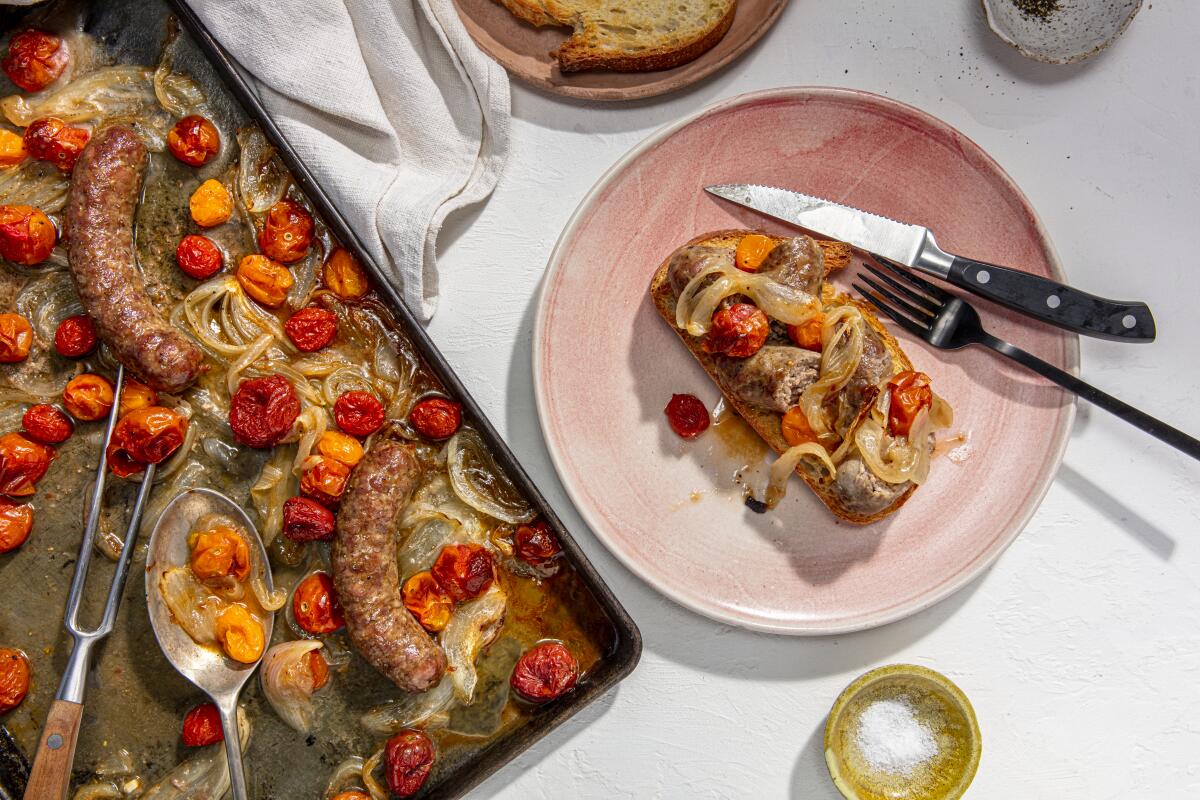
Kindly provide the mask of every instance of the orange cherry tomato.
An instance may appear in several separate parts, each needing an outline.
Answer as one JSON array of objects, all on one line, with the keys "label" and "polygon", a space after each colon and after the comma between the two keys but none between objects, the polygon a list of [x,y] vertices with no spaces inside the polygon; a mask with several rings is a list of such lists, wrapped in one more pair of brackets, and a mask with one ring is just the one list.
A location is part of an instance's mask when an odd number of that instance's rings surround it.
[{"label": "orange cherry tomato", "polygon": [[200,280],[205,280],[220,271],[223,265],[223,256],[220,250],[212,240],[202,235],[192,234],[183,237],[177,246],[176,253],[176,262],[180,269],[190,277]]},{"label": "orange cherry tomato", "polygon": [[26,129],[23,136],[23,144],[29,155],[36,159],[53,163],[63,172],[70,172],[90,137],[90,133],[85,129],[69,125],[63,120],[53,117],[46,117],[34,121]]},{"label": "orange cherry tomato", "polygon": [[386,412],[381,402],[373,395],[364,391],[348,391],[339,396],[335,402],[333,411],[336,424],[344,431],[355,436],[366,437],[377,431],[384,424]]},{"label": "orange cherry tomato", "polygon": [[402,586],[402,596],[405,607],[425,629],[431,632],[438,632],[444,629],[449,622],[455,603],[454,598],[447,593],[429,571],[422,571],[411,576]]},{"label": "orange cherry tomato", "polygon": [[0,65],[11,81],[20,88],[29,92],[41,91],[55,81],[62,74],[69,60],[69,53],[61,38],[51,33],[34,29],[27,29],[15,34],[10,41],[7,54],[0,61]]},{"label": "orange cherry tomato", "polygon": [[0,494],[12,497],[22,497],[35,493],[35,485],[45,474],[57,454],[54,447],[34,441],[18,433],[7,433],[0,437]]},{"label": "orange cherry tomato", "polygon": [[56,329],[54,340],[56,352],[65,357],[76,358],[84,356],[91,352],[97,346],[98,340],[93,323],[90,317],[84,314],[65,318]]},{"label": "orange cherry tomato", "polygon": [[735,253],[735,264],[738,269],[749,272],[757,271],[775,246],[775,242],[769,237],[761,234],[748,234],[739,241]]},{"label": "orange cherry tomato", "polygon": [[202,227],[209,228],[222,224],[231,218],[233,210],[233,202],[230,193],[222,183],[214,179],[210,179],[205,181],[194,191],[189,200],[189,211],[194,221]]},{"label": "orange cherry tomato", "polygon": [[292,275],[286,266],[263,255],[254,254],[244,257],[240,262],[235,274],[239,283],[247,294],[261,304],[270,308],[280,307],[285,301],[289,290],[294,282]]},{"label": "orange cherry tomato", "polygon": [[350,467],[333,458],[322,455],[308,457],[303,464],[299,490],[305,495],[329,507],[336,507],[345,491],[350,472]]},{"label": "orange cherry tomato", "polygon": [[370,795],[359,790],[349,790],[338,793],[330,800],[371,800]]},{"label": "orange cherry tomato", "polygon": [[325,635],[340,629],[344,624],[343,612],[334,590],[330,576],[324,572],[314,572],[301,581],[294,592],[292,605],[293,615],[297,623],[305,632],[315,635]]},{"label": "orange cherry tomato", "polygon": [[29,354],[32,345],[33,335],[32,329],[28,321],[19,314],[9,313],[0,314],[0,363],[14,363],[24,360]]},{"label": "orange cherry tomato", "polygon": [[745,358],[753,355],[764,345],[770,330],[769,320],[764,312],[755,305],[748,303],[735,303],[730,306],[720,310],[714,315],[710,329],[702,344],[704,351],[713,354],[721,354],[737,358]]},{"label": "orange cherry tomato", "polygon": [[28,692],[30,684],[31,672],[29,661],[23,652],[14,648],[2,647],[0,651],[0,713],[7,713],[21,704]]},{"label": "orange cherry tomato", "polygon": [[96,421],[107,416],[114,402],[114,386],[105,378],[97,374],[85,373],[72,378],[64,389],[63,400],[66,410],[76,419],[84,421]]},{"label": "orange cherry tomato", "polygon": [[443,547],[430,570],[439,585],[457,602],[472,599],[484,593],[491,585],[495,577],[493,557],[483,546],[475,544],[456,544]]},{"label": "orange cherry tomato", "polygon": [[409,415],[409,424],[424,437],[435,441],[449,438],[455,434],[461,425],[462,417],[462,405],[455,401],[440,397],[432,397],[421,401],[414,405]]},{"label": "orange cherry tomato", "polygon": [[0,554],[11,552],[22,545],[28,539],[34,519],[34,512],[31,506],[24,504],[18,504],[5,498],[0,498]]},{"label": "orange cherry tomato", "polygon": [[781,420],[781,434],[790,447],[806,443],[820,441],[812,429],[808,419],[800,405],[789,409],[783,416]]},{"label": "orange cherry tomato", "polygon": [[188,419],[175,410],[159,406],[151,406],[133,411],[118,421],[106,451],[107,463],[117,477],[127,477],[145,469],[146,465],[160,463],[177,450],[185,440],[189,424]]},{"label": "orange cherry tomato", "polygon": [[256,662],[265,650],[265,632],[263,627],[245,607],[236,604],[226,607],[216,618],[216,634],[226,654],[235,661],[248,664]]},{"label": "orange cherry tomato", "polygon": [[57,232],[52,222],[41,210],[25,205],[0,205],[0,256],[15,263],[28,266],[43,262],[50,256],[57,240]]},{"label": "orange cherry tomato", "polygon": [[285,198],[278,201],[266,212],[263,228],[258,237],[259,249],[270,258],[283,263],[291,263],[299,260],[307,254],[312,243],[314,226],[313,218],[303,206],[296,202]]},{"label": "orange cherry tomato", "polygon": [[182,740],[184,745],[190,747],[200,747],[224,741],[224,737],[220,714],[215,704],[208,702],[199,705],[190,710],[185,717],[182,729]]},{"label": "orange cherry tomato", "polygon": [[370,290],[370,283],[365,271],[353,254],[347,249],[338,247],[334,250],[324,264],[323,277],[325,285],[339,297],[344,300],[358,300]]},{"label": "orange cherry tomato", "polygon": [[327,430],[318,440],[316,446],[318,453],[340,462],[348,467],[353,468],[362,459],[364,452],[362,445],[357,439],[337,431]]},{"label": "orange cherry tomato", "polygon": [[823,352],[823,335],[824,315],[819,313],[799,325],[787,325],[789,339],[798,347],[817,352]]},{"label": "orange cherry tomato", "polygon": [[226,525],[218,525],[209,530],[195,533],[188,537],[191,549],[190,564],[194,576],[202,582],[217,580],[230,576],[239,581],[243,581],[249,576],[251,565],[249,548],[245,538],[235,529]]},{"label": "orange cherry tomato", "polygon": [[913,371],[905,371],[896,375],[890,380],[888,385],[892,393],[889,408],[889,432],[894,436],[908,436],[920,410],[931,408],[933,396],[929,377],[924,373]]},{"label": "orange cherry tomato", "polygon": [[293,314],[284,324],[285,334],[301,352],[314,352],[328,345],[336,335],[338,326],[336,314],[326,309],[317,307],[306,307]]},{"label": "orange cherry tomato", "polygon": [[47,404],[36,404],[27,409],[22,418],[22,424],[28,437],[38,442],[49,445],[58,444],[69,438],[73,431],[73,424],[68,416],[57,408]]},{"label": "orange cherry tomato", "polygon": [[118,417],[123,418],[134,411],[158,405],[159,400],[157,392],[151,387],[134,379],[126,378],[123,385],[119,402]]},{"label": "orange cherry tomato", "polygon": [[218,131],[210,120],[200,115],[188,115],[178,120],[168,134],[167,141],[169,150],[179,161],[194,167],[202,166],[212,160],[220,150],[220,137]]},{"label": "orange cherry tomato", "polygon": [[8,167],[15,166],[21,163],[27,158],[28,154],[24,146],[23,137],[11,131],[5,130],[0,130],[0,167]]}]

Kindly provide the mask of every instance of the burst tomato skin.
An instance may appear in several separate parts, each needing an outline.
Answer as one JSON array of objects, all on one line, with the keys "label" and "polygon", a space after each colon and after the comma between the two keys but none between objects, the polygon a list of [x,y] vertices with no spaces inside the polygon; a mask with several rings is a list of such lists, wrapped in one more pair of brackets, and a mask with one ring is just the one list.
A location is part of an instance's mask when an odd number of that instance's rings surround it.
[{"label": "burst tomato skin", "polygon": [[338,327],[337,316],[327,309],[311,306],[299,310],[284,323],[285,333],[299,351],[306,352],[314,352],[328,345],[336,335]]},{"label": "burst tomato skin", "polygon": [[369,280],[362,266],[350,251],[340,247],[334,250],[323,266],[323,279],[326,286],[342,300],[359,300],[370,290]]},{"label": "burst tomato skin", "polygon": [[23,144],[30,157],[55,164],[61,172],[70,172],[90,137],[90,133],[85,129],[69,125],[61,119],[54,117],[46,117],[34,121],[27,127],[23,136]]},{"label": "burst tomato skin", "polygon": [[51,463],[58,454],[54,447],[34,441],[18,433],[7,433],[0,437],[0,494],[12,497],[24,497],[34,494],[36,484],[46,473]]},{"label": "burst tomato skin", "polygon": [[212,702],[201,704],[191,709],[184,718],[182,729],[182,741],[185,746],[192,747],[201,747],[223,741],[224,737],[219,710]]},{"label": "burst tomato skin", "polygon": [[275,309],[286,302],[288,292],[294,283],[294,278],[286,265],[259,254],[253,254],[242,258],[235,272],[235,276],[245,293],[264,306]]},{"label": "burst tomato skin", "polygon": [[713,317],[710,329],[702,343],[705,352],[725,355],[736,358],[746,358],[753,355],[764,345],[770,330],[770,323],[765,313],[752,303],[735,303],[727,308],[719,310]]},{"label": "burst tomato skin", "polygon": [[303,206],[296,202],[285,198],[278,201],[268,210],[264,219],[264,226],[258,237],[259,249],[269,257],[282,263],[292,263],[301,259],[307,254],[312,243],[314,226],[313,218]]},{"label": "burst tomato skin", "polygon": [[14,263],[29,266],[38,264],[49,258],[57,241],[58,235],[55,226],[46,214],[39,209],[26,205],[0,205],[0,256]]},{"label": "burst tomato skin", "polygon": [[24,699],[28,692],[30,686],[31,672],[29,661],[23,652],[14,648],[0,647],[0,713],[6,713],[17,707]]},{"label": "burst tomato skin", "polygon": [[664,410],[673,431],[683,439],[692,439],[697,437],[709,427],[710,419],[709,413],[703,402],[693,395],[689,394],[674,394]]},{"label": "burst tomato skin", "polygon": [[449,622],[455,604],[454,600],[440,585],[429,571],[423,571],[412,575],[402,586],[402,597],[405,607],[427,631],[438,632],[444,629]]},{"label": "burst tomato skin", "polygon": [[65,318],[56,329],[54,340],[55,348],[60,355],[70,358],[77,358],[85,356],[94,350],[98,343],[98,338],[91,318],[86,313]]},{"label": "burst tomato skin", "polygon": [[543,642],[526,651],[520,658],[514,668],[510,681],[511,688],[522,698],[531,703],[544,703],[560,697],[574,687],[579,677],[579,666],[577,660],[565,646],[558,642]]},{"label": "burst tomato skin", "polygon": [[195,167],[201,166],[212,160],[220,150],[220,136],[212,122],[201,115],[188,115],[178,120],[168,134],[167,144],[171,153],[182,163]]},{"label": "burst tomato skin", "polygon": [[15,85],[28,92],[41,91],[60,77],[69,60],[69,52],[59,36],[35,29],[27,29],[14,35],[10,41],[8,52],[0,62],[0,66]]},{"label": "burst tomato skin", "polygon": [[386,412],[381,402],[372,394],[362,391],[348,391],[339,396],[334,405],[334,417],[339,429],[354,436],[365,437],[375,433],[384,424]]},{"label": "burst tomato skin", "polygon": [[293,615],[300,628],[312,635],[324,635],[332,633],[344,626],[343,613],[334,589],[331,577],[326,572],[314,572],[302,580],[295,589],[292,606]]},{"label": "burst tomato skin", "polygon": [[560,556],[562,552],[561,545],[547,522],[540,520],[529,524],[519,526],[514,535],[514,552],[517,558],[533,566],[545,566]]},{"label": "burst tomato skin", "polygon": [[74,427],[69,417],[56,407],[46,404],[36,404],[27,409],[22,418],[22,423],[26,433],[30,438],[43,444],[51,445],[61,443],[71,436]]},{"label": "burst tomato skin", "polygon": [[239,443],[256,448],[266,448],[273,447],[290,432],[300,413],[300,402],[290,382],[283,375],[276,375],[242,380],[231,399],[229,422],[235,438]]},{"label": "burst tomato skin", "polygon": [[443,547],[430,570],[433,577],[446,593],[458,602],[472,599],[481,595],[491,586],[495,576],[493,558],[485,548],[476,544],[456,544]]},{"label": "burst tomato skin", "polygon": [[296,496],[288,499],[283,506],[283,515],[282,532],[289,539],[296,542],[329,541],[335,537],[335,518],[333,512],[323,505],[309,498]]},{"label": "burst tomato skin", "polygon": [[407,798],[417,793],[428,778],[436,757],[436,753],[432,740],[423,731],[408,729],[400,732],[387,741],[385,752],[385,771],[388,787],[392,794],[401,798]]},{"label": "burst tomato skin", "polygon": [[175,410],[159,406],[152,406],[133,411],[118,421],[106,450],[107,461],[114,474],[120,477],[127,477],[145,469],[147,465],[160,463],[177,450],[185,440],[189,424],[188,419]]},{"label": "burst tomato skin", "polygon": [[207,237],[195,233],[183,237],[177,246],[176,253],[176,262],[182,272],[195,279],[204,280],[211,277],[223,268],[223,255],[215,243]]},{"label": "burst tomato skin", "polygon": [[114,387],[105,377],[91,373],[84,373],[71,379],[63,390],[63,402],[66,409],[74,418],[84,421],[95,421],[108,416],[114,401]]},{"label": "burst tomato skin", "polygon": [[317,454],[306,459],[302,466],[300,489],[304,495],[330,508],[337,507],[345,491],[351,468],[336,459]]},{"label": "burst tomato skin", "polygon": [[31,325],[22,315],[10,313],[0,314],[0,363],[14,363],[22,361],[28,357],[33,341],[33,333]]},{"label": "burst tomato skin", "polygon": [[462,404],[442,397],[431,397],[416,403],[409,414],[409,424],[424,437],[436,441],[446,439],[454,435],[462,424]]},{"label": "burst tomato skin", "polygon": [[24,504],[19,504],[5,498],[0,498],[0,554],[11,552],[21,546],[28,538],[31,531],[34,519],[34,512],[31,506]]},{"label": "burst tomato skin", "polygon": [[892,393],[889,408],[889,432],[894,436],[908,436],[916,417],[920,411],[931,407],[933,396],[929,377],[923,373],[909,370],[899,373],[890,380],[888,385]]}]

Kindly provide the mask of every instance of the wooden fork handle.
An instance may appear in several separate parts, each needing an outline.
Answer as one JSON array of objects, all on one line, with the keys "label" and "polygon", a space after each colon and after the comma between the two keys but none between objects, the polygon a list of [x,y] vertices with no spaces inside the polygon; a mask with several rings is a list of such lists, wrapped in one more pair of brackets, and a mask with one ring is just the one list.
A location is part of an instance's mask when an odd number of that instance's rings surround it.
[{"label": "wooden fork handle", "polygon": [[24,797],[25,800],[66,800],[69,791],[73,764],[83,709],[82,704],[64,700],[55,700],[52,705],[41,737]]}]

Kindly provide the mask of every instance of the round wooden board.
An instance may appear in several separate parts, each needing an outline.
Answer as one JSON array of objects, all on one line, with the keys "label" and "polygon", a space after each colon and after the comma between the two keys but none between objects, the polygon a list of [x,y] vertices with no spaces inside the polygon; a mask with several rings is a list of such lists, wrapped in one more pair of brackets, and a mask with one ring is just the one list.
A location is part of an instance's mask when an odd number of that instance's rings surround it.
[{"label": "round wooden board", "polygon": [[671,69],[637,73],[598,71],[563,74],[550,53],[571,34],[568,28],[537,28],[518,19],[495,0],[453,0],[469,33],[482,50],[498,62],[513,76],[537,88],[556,94],[588,100],[605,101],[631,100],[655,96],[678,90],[710,75],[727,65],[753,45],[775,23],[788,0],[739,0],[731,28],[717,45],[692,61]]}]

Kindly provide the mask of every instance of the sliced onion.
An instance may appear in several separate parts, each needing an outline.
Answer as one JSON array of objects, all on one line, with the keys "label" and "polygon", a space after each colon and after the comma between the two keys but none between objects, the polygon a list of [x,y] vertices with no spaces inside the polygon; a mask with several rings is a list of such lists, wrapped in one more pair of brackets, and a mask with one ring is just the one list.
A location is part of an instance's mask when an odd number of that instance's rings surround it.
[{"label": "sliced onion", "polygon": [[173,57],[174,31],[171,31],[171,39],[163,46],[161,59],[154,73],[152,82],[155,96],[160,106],[174,117],[183,117],[200,109],[205,104],[205,96],[197,82],[188,75],[172,71]]},{"label": "sliced onion", "polygon": [[[197,753],[172,769],[139,796],[139,800],[213,800],[224,797],[230,786],[229,774],[224,745],[219,742],[199,749]],[[251,725],[248,717],[240,707],[237,713],[239,738],[244,749],[251,734]]]},{"label": "sliced onion", "polygon": [[416,573],[430,568],[442,548],[450,544],[483,543],[479,537],[470,535],[473,529],[468,529],[449,517],[442,515],[438,515],[424,520],[415,527],[398,550],[397,555],[399,573],[403,581]]},{"label": "sliced onion", "polygon": [[311,454],[314,447],[328,429],[328,416],[324,408],[318,405],[309,405],[297,419],[295,430],[301,432],[297,445],[296,453],[292,461],[292,473],[298,477],[302,474],[302,466]]},{"label": "sliced onion", "polygon": [[174,620],[197,644],[212,645],[217,644],[216,619],[224,605],[209,589],[197,581],[188,567],[171,567],[163,572],[159,579],[159,591]]},{"label": "sliced onion", "polygon": [[449,705],[454,696],[454,682],[448,678],[443,678],[436,687],[422,693],[409,693],[389,702],[373,707],[361,716],[360,721],[363,727],[372,734],[382,736],[392,735],[406,728],[420,727],[424,728]]},{"label": "sliced onion", "polygon": [[287,171],[278,159],[273,148],[259,129],[255,127],[238,134],[237,138],[240,149],[237,186],[245,208],[252,213],[263,213],[283,197],[291,180]]},{"label": "sliced onion", "polygon": [[308,653],[323,648],[319,640],[297,640],[274,645],[265,653],[260,670],[261,685],[266,698],[278,716],[288,725],[302,734],[309,734],[316,714],[312,698],[316,690],[313,673],[306,657]]},{"label": "sliced onion", "polygon": [[768,508],[775,508],[786,494],[788,481],[805,456],[816,458],[818,463],[825,468],[831,477],[836,474],[836,467],[823,446],[815,442],[807,442],[789,448],[773,463],[769,473],[769,480],[765,494],[765,503]]},{"label": "sliced onion", "polygon": [[385,748],[381,747],[366,760],[363,766],[361,775],[364,787],[373,800],[389,800],[390,794],[387,788],[381,784],[375,774],[384,760]]},{"label": "sliced onion", "polygon": [[[875,475],[888,483],[901,484],[909,481],[920,483],[924,476],[920,474],[922,460],[928,468],[928,446],[913,447],[907,439],[902,437],[891,437],[876,420],[868,419],[855,432],[855,443],[866,467]],[[920,426],[914,423],[913,430],[915,436],[920,436],[928,416],[924,410]]]},{"label": "sliced onion", "polygon": [[0,109],[12,124],[24,128],[40,117],[56,117],[70,123],[93,122],[108,118],[130,116],[156,103],[151,69],[139,66],[119,65],[101,68],[87,75],[67,83],[55,91],[29,96],[13,95],[0,100]]},{"label": "sliced onion", "polygon": [[456,495],[465,503],[480,512],[501,521],[513,524],[527,523],[533,520],[536,514],[499,467],[477,432],[470,428],[463,428],[447,443],[447,466],[451,485]]},{"label": "sliced onion", "polygon": [[442,635],[441,642],[447,656],[448,672],[457,698],[465,704],[472,701],[476,684],[478,679],[475,662],[480,652],[494,640],[503,625],[508,597],[498,583],[493,583],[489,590],[481,596],[458,607]]},{"label": "sliced onion", "polygon": [[250,489],[250,499],[260,522],[260,531],[264,544],[269,546],[282,529],[282,508],[284,501],[294,494],[295,479],[290,468],[292,461],[292,449],[289,445],[275,448],[269,460],[264,463],[257,479]]},{"label": "sliced onion", "polygon": [[114,781],[106,780],[92,782],[79,787],[72,796],[72,800],[120,800],[126,797],[125,793]]},{"label": "sliced onion", "polygon": [[322,797],[327,798],[333,797],[343,791],[356,788],[362,785],[362,774],[365,761],[362,757],[357,755],[346,758],[335,767],[328,780]]},{"label": "sliced onion", "polygon": [[[746,295],[768,316],[790,326],[802,324],[819,311],[819,300],[812,295],[781,283],[773,275],[752,273],[737,269],[731,258],[714,256],[706,258],[707,265],[687,284],[677,300],[676,317],[677,325],[693,336],[701,336],[707,333],[713,315],[723,300],[733,295]],[[712,275],[718,275],[717,279],[701,290],[700,285]]]},{"label": "sliced onion", "polygon": [[831,433],[823,412],[822,407],[828,394],[843,387],[855,372],[861,359],[864,346],[863,320],[860,312],[854,306],[841,306],[826,316],[823,327],[824,348],[822,354],[819,379],[804,390],[800,399],[800,405],[813,431],[820,437],[827,437]]},{"label": "sliced onion", "polygon": [[15,300],[16,311],[29,320],[38,338],[45,342],[52,342],[59,324],[67,317],[82,314],[83,309],[70,274],[65,270],[56,270],[31,279],[22,287]]},{"label": "sliced onion", "polygon": [[21,204],[34,206],[49,215],[58,213],[65,207],[70,185],[69,174],[65,174],[47,162],[26,159],[20,165],[0,170],[0,204]]}]

